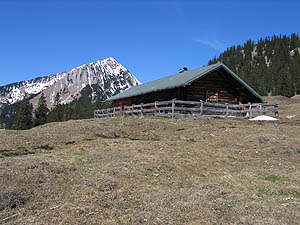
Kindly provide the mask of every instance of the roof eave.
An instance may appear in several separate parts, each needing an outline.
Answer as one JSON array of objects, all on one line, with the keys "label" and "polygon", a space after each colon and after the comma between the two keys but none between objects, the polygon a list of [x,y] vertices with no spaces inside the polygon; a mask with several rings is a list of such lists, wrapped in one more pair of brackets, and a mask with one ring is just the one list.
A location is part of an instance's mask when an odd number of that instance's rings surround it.
[{"label": "roof eave", "polygon": [[121,99],[129,98],[141,95],[147,94],[152,92],[156,92],[166,90],[172,89],[185,86],[190,85],[188,84],[184,84],[180,85],[175,85],[171,87],[165,88],[157,89],[153,91],[149,91],[138,93],[140,94],[135,94],[124,97],[120,97],[113,99],[112,99],[114,96],[110,98],[103,101],[104,102],[109,102]]}]

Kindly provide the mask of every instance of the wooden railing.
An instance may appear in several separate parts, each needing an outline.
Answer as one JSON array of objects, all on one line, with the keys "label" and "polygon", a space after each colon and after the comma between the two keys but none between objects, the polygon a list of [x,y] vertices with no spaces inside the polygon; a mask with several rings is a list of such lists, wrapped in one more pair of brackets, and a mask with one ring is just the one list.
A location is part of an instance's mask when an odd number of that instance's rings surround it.
[{"label": "wooden railing", "polygon": [[278,117],[278,104],[266,104],[262,103],[256,104],[251,104],[253,103],[234,105],[236,104],[226,104],[210,103],[202,101],[184,101],[173,99],[174,100],[143,104],[120,107],[109,108],[94,111],[94,118],[120,117],[128,115],[138,115],[142,116],[148,114],[158,116],[175,118],[176,117],[199,117],[203,115],[207,115],[223,117],[246,117],[253,118],[254,116],[271,114],[273,116]]}]

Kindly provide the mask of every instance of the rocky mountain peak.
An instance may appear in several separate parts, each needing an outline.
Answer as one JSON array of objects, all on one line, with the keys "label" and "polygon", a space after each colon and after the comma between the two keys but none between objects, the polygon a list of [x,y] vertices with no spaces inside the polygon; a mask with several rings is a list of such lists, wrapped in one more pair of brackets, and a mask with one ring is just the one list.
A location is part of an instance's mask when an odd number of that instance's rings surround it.
[{"label": "rocky mountain peak", "polygon": [[115,94],[133,86],[141,84],[140,83],[133,74],[132,74],[122,65],[115,59],[111,57],[100,60],[83,65],[64,72],[36,78],[28,81],[24,81],[11,84],[0,87],[0,104],[13,104],[23,99],[27,96],[36,95],[32,100],[33,104],[37,103],[37,99],[39,98],[39,94],[43,91],[49,107],[53,105],[56,94],[59,93],[60,97],[60,103],[67,104],[80,97],[80,92],[88,85],[92,88],[98,88],[93,93],[97,98],[96,93],[100,93],[99,97],[103,100],[108,98]]}]

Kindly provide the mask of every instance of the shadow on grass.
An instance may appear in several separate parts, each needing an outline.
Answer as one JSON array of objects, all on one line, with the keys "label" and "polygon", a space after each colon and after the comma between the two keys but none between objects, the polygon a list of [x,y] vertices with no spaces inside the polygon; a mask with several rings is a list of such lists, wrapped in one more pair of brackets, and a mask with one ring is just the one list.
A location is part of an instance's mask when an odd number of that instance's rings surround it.
[{"label": "shadow on grass", "polygon": [[23,149],[11,150],[0,150],[0,158],[11,157],[22,156],[24,155],[35,154],[35,152],[27,150],[26,148],[21,148]]}]

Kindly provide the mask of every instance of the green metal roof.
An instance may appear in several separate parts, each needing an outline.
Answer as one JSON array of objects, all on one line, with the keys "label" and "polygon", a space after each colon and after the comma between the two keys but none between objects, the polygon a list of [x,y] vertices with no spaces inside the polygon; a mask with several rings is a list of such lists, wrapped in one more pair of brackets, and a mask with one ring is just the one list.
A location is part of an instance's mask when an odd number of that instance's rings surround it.
[{"label": "green metal roof", "polygon": [[180,87],[190,85],[194,81],[199,79],[203,77],[209,73],[219,68],[223,68],[242,85],[263,102],[263,98],[240,78],[227,67],[222,63],[217,63],[205,67],[180,73],[166,77],[146,83],[136,86],[134,86],[106,100],[107,101],[112,101],[126,98],[140,95],[148,93],[153,92]]}]

